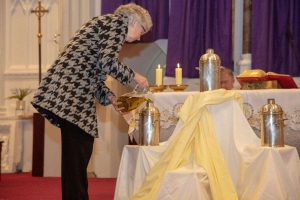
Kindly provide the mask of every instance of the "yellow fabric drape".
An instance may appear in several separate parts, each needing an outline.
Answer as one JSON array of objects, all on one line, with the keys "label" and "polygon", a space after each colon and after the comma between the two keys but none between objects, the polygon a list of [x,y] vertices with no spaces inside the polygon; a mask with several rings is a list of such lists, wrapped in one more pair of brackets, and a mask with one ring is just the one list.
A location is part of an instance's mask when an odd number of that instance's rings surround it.
[{"label": "yellow fabric drape", "polygon": [[176,137],[169,145],[158,161],[150,171],[140,189],[131,199],[148,200],[155,200],[165,173],[170,170],[174,170],[183,166],[192,161],[203,167],[206,171],[208,175],[212,195],[214,200],[233,200],[238,199],[237,194],[221,150],[216,137],[214,125],[212,117],[208,110],[207,105],[218,104],[233,99],[238,101],[242,106],[242,97],[237,92],[222,89],[198,93],[189,96],[186,100],[180,111],[179,116],[183,123],[182,127],[179,131]]}]

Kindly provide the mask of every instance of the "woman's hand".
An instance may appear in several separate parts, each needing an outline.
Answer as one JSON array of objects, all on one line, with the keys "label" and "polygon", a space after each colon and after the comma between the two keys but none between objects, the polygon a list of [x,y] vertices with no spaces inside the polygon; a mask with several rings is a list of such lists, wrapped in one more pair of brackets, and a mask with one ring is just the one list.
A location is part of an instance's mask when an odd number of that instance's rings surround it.
[{"label": "woman's hand", "polygon": [[135,73],[134,81],[138,84],[139,87],[143,89],[147,89],[149,86],[147,78],[136,72]]},{"label": "woman's hand", "polygon": [[117,98],[114,96],[108,96],[108,98],[115,109],[116,111],[123,115],[127,113],[125,112],[124,112],[122,111],[126,108],[122,107],[122,103],[117,101]]},{"label": "woman's hand", "polygon": [[115,109],[116,111],[121,113],[122,107],[120,107],[120,102],[117,102],[117,98],[114,96],[108,96],[108,98]]}]

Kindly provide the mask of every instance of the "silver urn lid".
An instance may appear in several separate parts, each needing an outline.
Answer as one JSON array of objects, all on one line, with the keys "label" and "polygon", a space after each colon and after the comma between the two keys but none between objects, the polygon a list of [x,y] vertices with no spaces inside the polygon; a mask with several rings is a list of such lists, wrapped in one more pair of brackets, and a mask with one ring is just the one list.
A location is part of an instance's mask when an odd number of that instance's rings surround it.
[{"label": "silver urn lid", "polygon": [[275,103],[275,99],[268,99],[267,102],[267,104],[263,106],[261,112],[262,110],[262,114],[283,114],[283,110],[282,110],[281,106]]},{"label": "silver urn lid", "polygon": [[210,49],[207,49],[205,54],[204,54],[200,57],[199,64],[200,66],[203,65],[208,62],[213,63],[217,66],[220,66],[221,64],[220,57],[216,54],[215,54],[214,50],[209,48]]},{"label": "silver urn lid", "polygon": [[160,114],[158,109],[156,108],[151,100],[147,99],[146,105],[141,109],[139,115],[145,116],[150,115],[158,115]]}]

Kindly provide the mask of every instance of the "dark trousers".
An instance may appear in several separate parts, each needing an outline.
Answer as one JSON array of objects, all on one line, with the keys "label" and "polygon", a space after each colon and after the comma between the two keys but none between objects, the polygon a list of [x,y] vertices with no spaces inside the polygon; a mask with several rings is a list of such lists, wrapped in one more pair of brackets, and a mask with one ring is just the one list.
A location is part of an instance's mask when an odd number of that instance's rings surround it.
[{"label": "dark trousers", "polygon": [[77,126],[71,123],[64,120],[61,124],[62,146],[62,157],[61,170],[62,192],[62,200],[88,200],[88,190],[87,167],[92,153],[94,138],[90,135],[85,132]]}]

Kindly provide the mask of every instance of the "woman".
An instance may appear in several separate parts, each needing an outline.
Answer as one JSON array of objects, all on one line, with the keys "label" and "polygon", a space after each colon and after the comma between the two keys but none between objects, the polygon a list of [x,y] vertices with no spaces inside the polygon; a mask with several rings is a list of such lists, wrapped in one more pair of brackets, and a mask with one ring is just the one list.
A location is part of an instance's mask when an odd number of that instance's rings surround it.
[{"label": "woman", "polygon": [[108,105],[111,103],[117,111],[120,111],[117,105],[115,96],[105,84],[106,76],[109,75],[116,79],[123,84],[127,85],[133,81],[141,87],[144,88],[148,87],[147,79],[118,61],[119,52],[124,42],[132,42],[139,39],[144,34],[152,28],[152,21],[148,12],[140,6],[133,4],[127,4],[119,7],[114,14],[110,14],[96,17],[84,24],[71,40],[48,71],[46,76],[42,81],[33,99],[32,104],[39,112],[53,124],[61,128],[62,142],[62,196],[64,200],[88,199],[87,167],[93,148],[94,137],[98,137],[96,116],[95,97],[101,105]]}]

